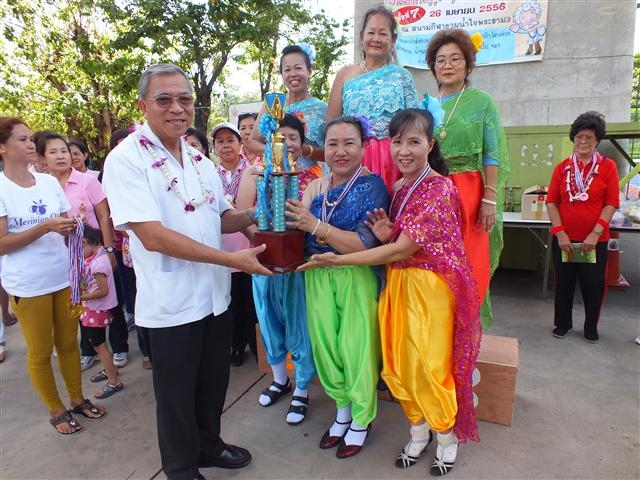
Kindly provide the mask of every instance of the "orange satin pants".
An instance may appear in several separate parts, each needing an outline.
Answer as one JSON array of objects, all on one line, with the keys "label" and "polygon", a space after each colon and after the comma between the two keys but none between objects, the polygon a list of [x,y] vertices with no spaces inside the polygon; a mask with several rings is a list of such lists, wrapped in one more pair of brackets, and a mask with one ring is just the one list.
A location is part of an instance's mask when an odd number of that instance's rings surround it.
[{"label": "orange satin pants", "polygon": [[454,426],[457,412],[455,381],[453,375],[453,346],[455,299],[447,284],[439,274],[419,268],[389,268],[387,270],[387,284],[380,297],[378,311],[383,363],[382,376],[394,397],[398,400],[411,424],[419,424],[426,420],[430,427],[437,431],[446,431]]}]

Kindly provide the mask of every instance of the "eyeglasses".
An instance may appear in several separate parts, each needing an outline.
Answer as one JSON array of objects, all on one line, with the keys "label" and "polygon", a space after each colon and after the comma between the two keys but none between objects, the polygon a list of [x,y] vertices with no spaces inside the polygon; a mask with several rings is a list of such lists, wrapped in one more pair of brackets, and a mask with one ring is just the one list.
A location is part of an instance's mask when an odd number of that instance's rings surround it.
[{"label": "eyeglasses", "polygon": [[456,68],[456,67],[460,66],[465,59],[463,56],[453,56],[447,60],[444,56],[436,57],[435,64],[436,68],[444,68],[448,62],[452,67]]},{"label": "eyeglasses", "polygon": [[158,107],[165,109],[170,107],[174,100],[182,107],[189,107],[193,105],[194,101],[193,96],[184,94],[186,95],[180,95],[176,97],[168,95],[160,95],[148,99],[155,101]]},{"label": "eyeglasses", "polygon": [[593,136],[589,135],[578,135],[574,137],[574,141],[577,142],[593,142],[597,140],[597,138]]}]

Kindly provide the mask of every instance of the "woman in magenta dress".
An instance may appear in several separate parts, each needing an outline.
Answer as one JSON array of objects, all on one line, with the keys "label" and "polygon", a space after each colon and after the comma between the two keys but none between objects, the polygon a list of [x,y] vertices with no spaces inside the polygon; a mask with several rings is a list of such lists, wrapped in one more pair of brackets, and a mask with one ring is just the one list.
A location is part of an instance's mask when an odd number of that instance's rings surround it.
[{"label": "woman in magenta dress", "polygon": [[380,208],[369,214],[369,225],[375,236],[386,245],[342,256],[331,253],[313,256],[303,268],[387,264],[386,285],[380,296],[378,312],[383,363],[382,376],[394,397],[398,400],[410,424],[411,437],[396,459],[396,467],[407,468],[416,464],[420,455],[434,438],[431,429],[437,433],[437,447],[430,473],[435,476],[445,475],[454,467],[459,443],[479,439],[477,423],[473,405],[472,376],[480,346],[481,330],[479,315],[479,299],[462,240],[459,194],[452,181],[447,178],[446,164],[433,137],[433,117],[427,112],[416,109],[407,109],[396,114],[390,124],[391,154],[403,177],[395,185],[389,216]]}]

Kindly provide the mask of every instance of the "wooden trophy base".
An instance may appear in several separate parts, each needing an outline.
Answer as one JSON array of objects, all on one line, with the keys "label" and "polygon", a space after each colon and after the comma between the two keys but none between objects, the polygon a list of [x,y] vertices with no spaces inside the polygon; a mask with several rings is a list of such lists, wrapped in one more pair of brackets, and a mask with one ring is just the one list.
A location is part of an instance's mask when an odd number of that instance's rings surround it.
[{"label": "wooden trophy base", "polygon": [[262,244],[266,244],[266,250],[258,255],[258,261],[263,265],[275,273],[287,273],[293,271],[304,262],[304,245],[305,237],[304,232],[297,230],[287,230],[283,232],[263,231],[256,231],[254,239],[254,245],[258,246]]}]

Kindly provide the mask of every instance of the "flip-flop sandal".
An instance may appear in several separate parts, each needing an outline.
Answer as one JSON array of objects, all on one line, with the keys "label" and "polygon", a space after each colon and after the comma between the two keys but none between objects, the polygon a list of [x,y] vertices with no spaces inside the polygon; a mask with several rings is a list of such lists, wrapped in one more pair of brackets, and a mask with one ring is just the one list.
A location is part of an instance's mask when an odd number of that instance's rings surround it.
[{"label": "flip-flop sandal", "polygon": [[10,314],[5,318],[3,315],[2,321],[4,325],[4,326],[8,327],[14,325],[18,321],[16,316],[11,314]]},{"label": "flip-flop sandal", "polygon": [[103,386],[101,391],[98,392],[93,396],[98,399],[103,399],[107,398],[120,391],[124,388],[124,384],[120,383],[115,385],[107,383]]},{"label": "flip-flop sandal", "polygon": [[97,383],[108,380],[108,375],[106,369],[103,369],[96,374],[91,377],[90,380],[93,383]]},{"label": "flip-flop sandal", "polygon": [[[82,428],[79,423],[78,424],[69,411],[66,411],[61,414],[49,420],[51,424],[58,434],[65,436],[69,436],[74,435],[80,432]],[[58,429],[58,425],[63,425],[61,424],[66,424],[73,430],[69,432],[64,432]]]},{"label": "flip-flop sandal", "polygon": [[93,420],[98,420],[103,418],[106,414],[106,412],[101,411],[88,399],[84,399],[83,402],[77,405],[70,410],[70,412],[81,415],[88,419]]}]

